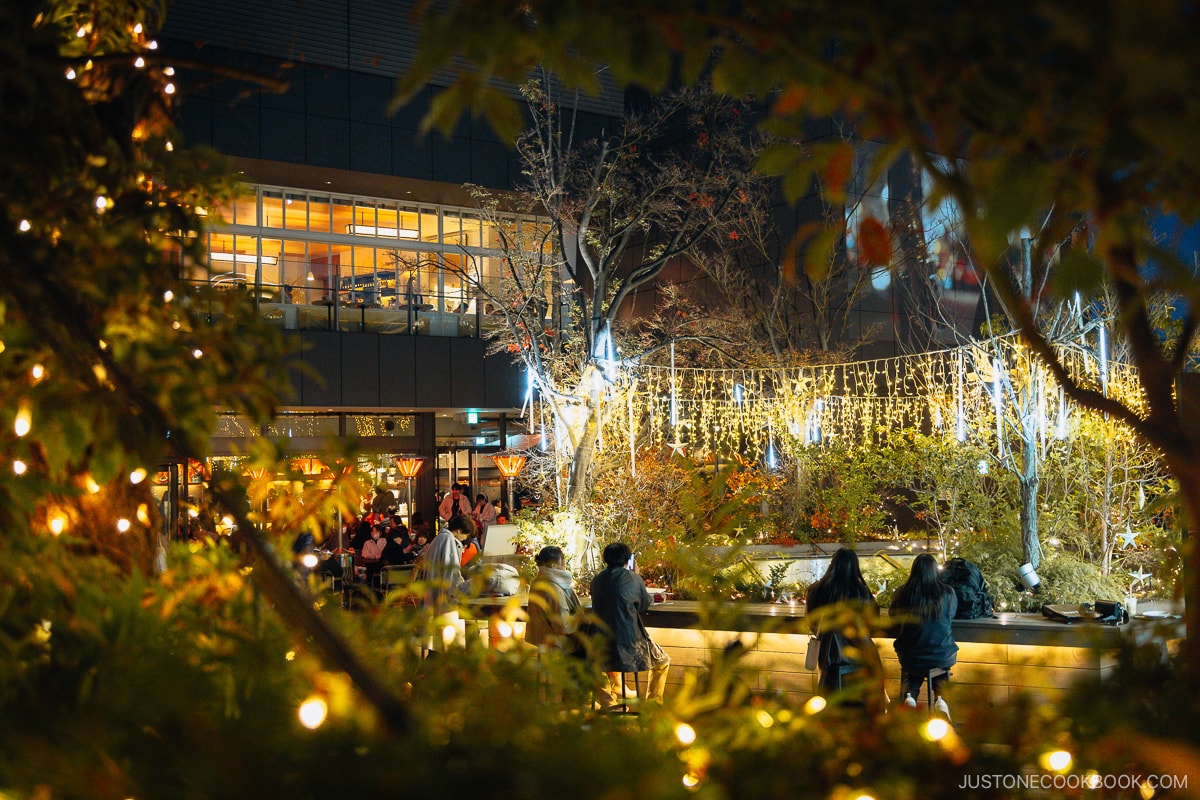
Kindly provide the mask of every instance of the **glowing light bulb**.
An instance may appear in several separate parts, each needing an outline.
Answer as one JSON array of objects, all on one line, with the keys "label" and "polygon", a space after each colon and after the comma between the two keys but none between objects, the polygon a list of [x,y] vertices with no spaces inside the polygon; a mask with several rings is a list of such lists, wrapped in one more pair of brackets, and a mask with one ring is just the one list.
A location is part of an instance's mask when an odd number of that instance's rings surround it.
[{"label": "glowing light bulb", "polygon": [[694,728],[690,725],[681,721],[675,726],[674,733],[678,742],[685,746],[689,746],[695,742],[697,738],[697,734]]},{"label": "glowing light bulb", "polygon": [[30,432],[32,425],[31,411],[28,399],[22,398],[19,402],[17,415],[14,420],[14,431],[17,437],[24,437]]},{"label": "glowing light bulb", "polygon": [[441,630],[444,645],[447,647],[454,643],[457,635],[457,628],[452,624],[448,624]]},{"label": "glowing light bulb", "polygon": [[511,638],[514,632],[512,626],[506,621],[502,620],[497,622],[495,628],[497,634],[502,638]]},{"label": "glowing light bulb", "polygon": [[170,290],[166,290],[163,294],[163,298],[164,302],[169,303],[173,301],[174,297],[174,293]]},{"label": "glowing light bulb", "polygon": [[21,460],[15,458],[12,464],[13,472],[19,476],[24,474],[27,470],[27,465]]},{"label": "glowing light bulb", "polygon": [[95,206],[98,211],[103,212],[107,209],[109,201],[107,197],[103,196],[97,196],[95,200]]},{"label": "glowing light bulb", "polygon": [[199,359],[203,357],[203,351],[199,348],[194,349],[192,354],[195,359]]},{"label": "glowing light bulb", "polygon": [[164,93],[170,95],[175,93],[175,85],[172,83],[167,83],[164,87]]},{"label": "glowing light bulb", "polygon": [[826,706],[826,699],[818,695],[813,697],[805,703],[804,709],[807,714],[814,715],[824,710]]},{"label": "glowing light bulb", "polygon": [[1062,772],[1069,768],[1073,760],[1072,754],[1064,750],[1056,750],[1044,753],[1041,757],[1040,762],[1044,768],[1057,772]]},{"label": "glowing light bulb", "polygon": [[69,80],[73,80],[77,77],[77,73],[73,68],[69,68],[66,72],[66,78]]},{"label": "glowing light bulb", "polygon": [[325,701],[318,697],[310,697],[301,704],[298,710],[298,716],[302,725],[311,730],[320,727],[326,719],[328,711],[328,707]]},{"label": "glowing light bulb", "polygon": [[130,483],[135,485],[139,484],[145,480],[147,476],[147,472],[143,467],[138,467],[130,473],[129,477]]},{"label": "glowing light bulb", "polygon": [[134,62],[134,67],[140,69],[145,67],[145,62],[143,58],[139,57]]},{"label": "glowing light bulb", "polygon": [[693,773],[689,772],[682,777],[682,785],[689,789],[694,789],[699,785],[700,781],[699,777]]},{"label": "glowing light bulb", "polygon": [[149,512],[149,506],[145,503],[141,503],[136,510],[136,517],[141,524],[148,526],[151,524],[151,520]]},{"label": "glowing light bulb", "polygon": [[19,230],[22,232],[28,232],[31,228],[31,223],[26,219],[22,219],[19,224]]},{"label": "glowing light bulb", "polygon": [[60,514],[56,514],[49,519],[48,523],[48,527],[51,533],[56,536],[60,535],[65,531],[67,523],[66,517]]},{"label": "glowing light bulb", "polygon": [[755,716],[758,723],[765,728],[769,728],[773,726],[775,721],[771,714],[765,710],[761,709],[757,711]]},{"label": "glowing light bulb", "polygon": [[118,532],[123,533],[128,532],[131,526],[131,522],[125,518],[121,518],[117,520],[116,525]]},{"label": "glowing light bulb", "polygon": [[45,375],[45,369],[43,365],[39,364],[35,364],[31,369],[31,377],[35,382],[43,379]]},{"label": "glowing light bulb", "polygon": [[132,32],[136,35],[140,35],[143,30],[143,26],[139,21],[134,27]]},{"label": "glowing light bulb", "polygon": [[82,38],[86,36],[87,32],[85,27],[81,27],[77,29],[76,34],[77,38]]},{"label": "glowing light bulb", "polygon": [[304,566],[309,569],[315,568],[318,564],[319,560],[315,554],[309,553],[302,557],[301,561]]},{"label": "glowing light bulb", "polygon": [[933,718],[928,721],[923,730],[923,735],[931,741],[937,741],[942,739],[949,733],[950,729],[949,723],[945,720],[941,718]]}]

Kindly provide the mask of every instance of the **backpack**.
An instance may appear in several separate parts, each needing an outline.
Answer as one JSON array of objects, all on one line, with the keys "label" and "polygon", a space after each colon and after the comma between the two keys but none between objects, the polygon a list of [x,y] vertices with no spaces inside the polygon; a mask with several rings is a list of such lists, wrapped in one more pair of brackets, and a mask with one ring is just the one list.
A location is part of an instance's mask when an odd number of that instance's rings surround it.
[{"label": "backpack", "polygon": [[946,562],[942,572],[941,580],[955,591],[958,602],[955,619],[973,619],[993,616],[993,600],[988,592],[981,572],[976,565],[960,557],[956,557]]}]

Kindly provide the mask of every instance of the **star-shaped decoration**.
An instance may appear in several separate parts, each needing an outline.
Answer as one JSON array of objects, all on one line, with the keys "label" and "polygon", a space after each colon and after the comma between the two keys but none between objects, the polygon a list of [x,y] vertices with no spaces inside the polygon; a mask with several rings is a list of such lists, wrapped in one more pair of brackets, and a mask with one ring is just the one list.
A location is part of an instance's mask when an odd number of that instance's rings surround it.
[{"label": "star-shaped decoration", "polygon": [[1131,590],[1138,585],[1145,582],[1152,577],[1152,574],[1139,569],[1138,571],[1128,573],[1133,580],[1131,582]]},{"label": "star-shaped decoration", "polygon": [[685,456],[684,450],[685,446],[677,437],[675,441],[665,443],[670,447],[673,455]]},{"label": "star-shaped decoration", "polygon": [[1138,535],[1138,532],[1132,532],[1128,524],[1125,533],[1118,534],[1118,537],[1121,541],[1121,547],[1124,549],[1133,546]]}]

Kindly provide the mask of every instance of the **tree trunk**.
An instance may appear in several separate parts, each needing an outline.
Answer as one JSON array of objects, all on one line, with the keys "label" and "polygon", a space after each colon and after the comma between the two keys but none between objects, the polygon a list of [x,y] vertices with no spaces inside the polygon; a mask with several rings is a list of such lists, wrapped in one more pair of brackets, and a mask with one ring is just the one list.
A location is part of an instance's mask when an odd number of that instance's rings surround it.
[{"label": "tree trunk", "polygon": [[592,485],[591,466],[596,451],[599,423],[599,402],[594,392],[588,396],[587,415],[572,457],[571,468],[568,484],[567,498],[568,506],[573,509],[582,509],[589,499]]},{"label": "tree trunk", "polygon": [[[1184,508],[1183,533],[1183,571],[1186,638],[1181,644],[1184,656],[1183,669],[1193,681],[1200,679],[1200,589],[1200,555],[1193,534],[1200,516],[1200,453],[1189,453],[1170,452],[1166,457],[1169,467],[1179,482],[1179,493]],[[1190,446],[1189,451],[1196,449]]]},{"label": "tree trunk", "polygon": [[1036,569],[1040,566],[1041,549],[1038,531],[1038,495],[1039,485],[1037,439],[1026,425],[1023,447],[1023,461],[1022,470],[1018,477],[1020,493],[1020,526],[1024,560]]}]

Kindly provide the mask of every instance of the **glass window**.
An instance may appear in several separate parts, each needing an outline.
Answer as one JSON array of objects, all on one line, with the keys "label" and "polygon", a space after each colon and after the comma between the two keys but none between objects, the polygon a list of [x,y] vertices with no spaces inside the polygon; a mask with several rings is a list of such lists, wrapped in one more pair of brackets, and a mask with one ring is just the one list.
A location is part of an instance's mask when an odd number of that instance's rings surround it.
[{"label": "glass window", "polygon": [[308,198],[305,194],[295,193],[285,193],[284,204],[285,228],[292,230],[307,230],[309,225],[308,218],[310,203]]},{"label": "glass window", "polygon": [[330,198],[325,196],[310,196],[307,203],[308,219],[308,229],[315,232],[323,232],[327,233],[331,231],[331,225],[332,215]]},{"label": "glass window", "polygon": [[262,196],[263,227],[272,228],[284,228],[284,198],[281,192],[264,190]]},{"label": "glass window", "polygon": [[232,210],[232,215],[227,218],[231,223],[246,226],[258,226],[258,201],[255,192],[251,191],[235,199]]}]

